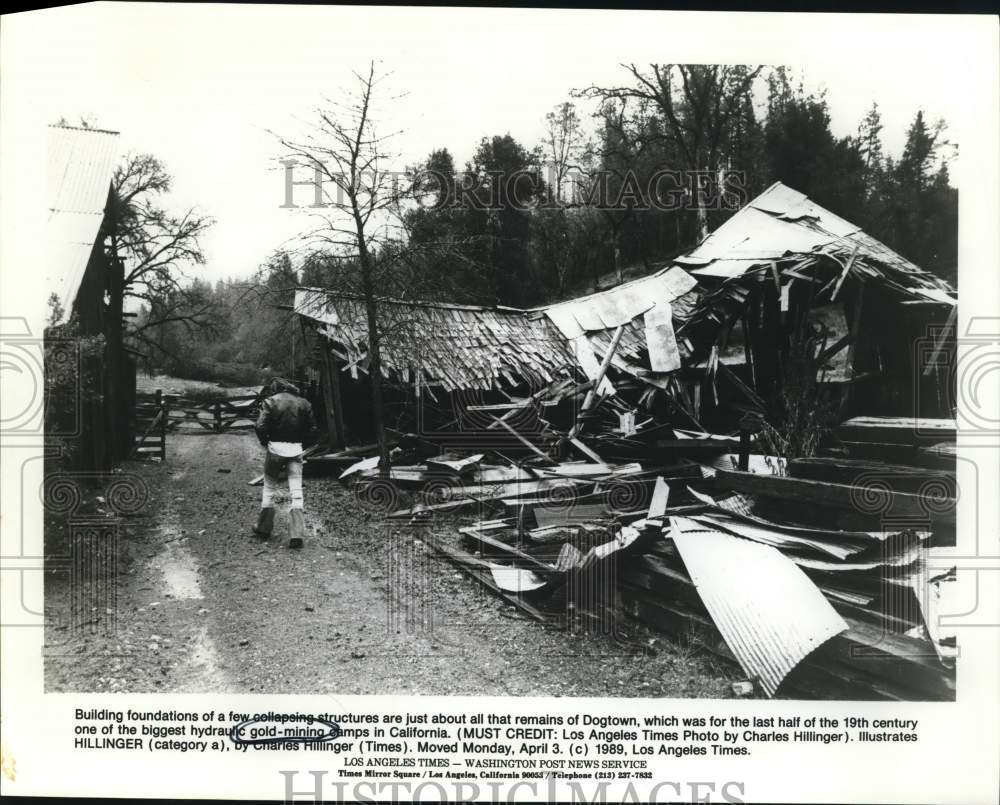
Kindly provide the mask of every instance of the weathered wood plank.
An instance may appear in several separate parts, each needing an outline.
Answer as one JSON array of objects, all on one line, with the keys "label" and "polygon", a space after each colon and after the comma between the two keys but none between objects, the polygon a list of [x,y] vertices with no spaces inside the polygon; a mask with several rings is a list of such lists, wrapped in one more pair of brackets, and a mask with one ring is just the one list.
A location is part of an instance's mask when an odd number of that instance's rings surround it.
[{"label": "weathered wood plank", "polygon": [[719,487],[799,503],[832,507],[848,510],[862,515],[880,518],[893,515],[924,518],[933,523],[955,524],[955,502],[954,498],[940,499],[889,490],[874,482],[862,486],[821,482],[797,478],[773,476],[724,470],[717,470],[716,482]]},{"label": "weathered wood plank", "polygon": [[955,419],[938,419],[907,417],[871,417],[864,416],[852,418],[840,424],[837,432],[845,441],[879,442],[901,444],[922,444],[952,441],[956,438],[957,429]]},{"label": "weathered wood plank", "polygon": [[946,470],[917,467],[858,459],[842,458],[811,457],[790,460],[787,466],[790,477],[852,485],[878,479],[894,491],[919,495],[930,484],[951,490],[951,496],[955,496],[956,490],[955,473]]},{"label": "weathered wood plank", "polygon": [[434,549],[469,575],[476,579],[493,592],[518,608],[536,620],[545,623],[555,620],[553,616],[548,615],[518,595],[504,591],[494,582],[488,563],[469,554],[447,545],[437,537],[425,537],[424,540]]},{"label": "weathered wood plank", "polygon": [[464,538],[475,545],[484,556],[499,556],[512,561],[518,566],[522,565],[541,575],[548,577],[558,572],[553,566],[536,558],[514,546],[470,529],[463,531]]}]

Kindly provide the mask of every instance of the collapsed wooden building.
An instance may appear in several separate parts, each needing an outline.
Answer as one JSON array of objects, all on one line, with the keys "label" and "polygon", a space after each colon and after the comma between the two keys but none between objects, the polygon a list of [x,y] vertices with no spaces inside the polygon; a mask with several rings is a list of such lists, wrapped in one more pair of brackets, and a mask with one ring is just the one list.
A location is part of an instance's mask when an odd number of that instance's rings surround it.
[{"label": "collapsed wooden building", "polygon": [[[530,310],[379,299],[383,374],[396,390],[393,464],[379,475],[374,450],[352,447],[313,458],[341,467],[343,480],[393,503],[390,516],[408,520],[442,554],[535,618],[620,626],[635,618],[662,631],[689,636],[738,665],[762,694],[942,700],[954,697],[954,636],[942,633],[935,609],[952,588],[946,549],[954,543],[954,378],[956,293],[946,282],[912,264],[860,230],[778,182],[756,198],[691,251],[653,274],[586,296]],[[294,309],[315,334],[330,429],[340,447],[352,430],[351,416],[364,409],[367,327],[361,299],[301,288]],[[456,518],[456,541],[441,540],[424,527],[440,515]]]}]

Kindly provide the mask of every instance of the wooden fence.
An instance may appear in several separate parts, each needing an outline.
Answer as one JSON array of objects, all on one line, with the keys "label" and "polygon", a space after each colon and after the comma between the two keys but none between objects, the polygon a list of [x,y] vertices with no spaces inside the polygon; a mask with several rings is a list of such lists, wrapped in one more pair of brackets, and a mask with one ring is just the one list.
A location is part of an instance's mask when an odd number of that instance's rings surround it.
[{"label": "wooden fence", "polygon": [[252,430],[259,411],[260,399],[258,395],[237,396],[204,401],[176,394],[167,394],[158,389],[155,393],[137,393],[134,412],[136,436],[131,455],[142,458],[158,458],[162,461],[166,456],[166,438],[168,433],[221,433]]},{"label": "wooden fence", "polygon": [[204,432],[219,433],[252,429],[259,411],[259,399],[257,395],[238,396],[208,401],[201,401],[179,395],[163,394],[164,405],[167,409],[166,426],[169,432]]},{"label": "wooden fence", "polygon": [[154,394],[136,392],[134,410],[133,445],[129,457],[164,459],[166,454],[166,417],[167,411],[161,390],[157,390]]}]

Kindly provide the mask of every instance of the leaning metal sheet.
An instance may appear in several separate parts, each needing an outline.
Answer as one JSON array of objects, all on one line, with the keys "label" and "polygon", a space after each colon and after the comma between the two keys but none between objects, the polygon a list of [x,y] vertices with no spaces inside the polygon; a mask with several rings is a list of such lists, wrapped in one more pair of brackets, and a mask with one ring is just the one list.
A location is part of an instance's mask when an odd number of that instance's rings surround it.
[{"label": "leaning metal sheet", "polygon": [[769,697],[774,695],[785,676],[813,650],[848,627],[815,585],[792,561],[775,548],[709,529],[686,532],[674,527],[672,537],[689,574],[713,620],[748,677],[759,680],[761,687]]}]

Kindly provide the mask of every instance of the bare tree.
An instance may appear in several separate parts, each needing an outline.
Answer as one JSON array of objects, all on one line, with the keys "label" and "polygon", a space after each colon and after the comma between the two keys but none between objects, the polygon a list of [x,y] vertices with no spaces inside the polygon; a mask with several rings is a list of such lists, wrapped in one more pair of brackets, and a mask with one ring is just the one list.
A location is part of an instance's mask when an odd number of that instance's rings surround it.
[{"label": "bare tree", "polygon": [[156,157],[148,154],[129,155],[117,169],[113,178],[111,242],[113,252],[120,260],[118,282],[113,284],[113,312],[121,316],[125,298],[139,299],[153,314],[140,324],[127,331],[128,335],[149,346],[159,349],[159,342],[149,337],[149,332],[172,322],[182,323],[187,329],[211,329],[214,325],[213,306],[191,284],[186,269],[205,262],[199,239],[215,221],[192,208],[180,215],[169,214],[157,203],[159,198],[170,191],[171,179],[164,166]]},{"label": "bare tree", "polygon": [[[721,65],[650,64],[647,72],[633,64],[623,65],[635,80],[632,85],[603,88],[592,86],[582,91],[583,95],[622,106],[632,99],[645,107],[654,107],[663,123],[660,132],[646,131],[645,136],[665,141],[681,160],[683,169],[713,174],[725,166],[722,158],[733,127],[743,110],[746,98],[763,66]],[[699,239],[707,236],[707,213],[700,194],[696,194]]]},{"label": "bare tree", "polygon": [[376,438],[379,446],[380,474],[389,473],[389,451],[386,437],[382,361],[383,326],[379,319],[379,301],[392,291],[394,275],[398,279],[399,265],[407,265],[407,253],[398,246],[405,235],[395,224],[404,201],[411,196],[410,178],[390,170],[389,142],[398,131],[383,135],[378,129],[375,112],[376,91],[385,76],[376,77],[374,61],[365,74],[355,73],[355,87],[340,101],[327,100],[324,106],[316,110],[316,123],[302,139],[277,137],[297,163],[313,170],[325,203],[308,211],[318,224],[303,239],[336,266],[334,284],[339,291],[358,291],[364,306],[367,329],[367,354]]}]

